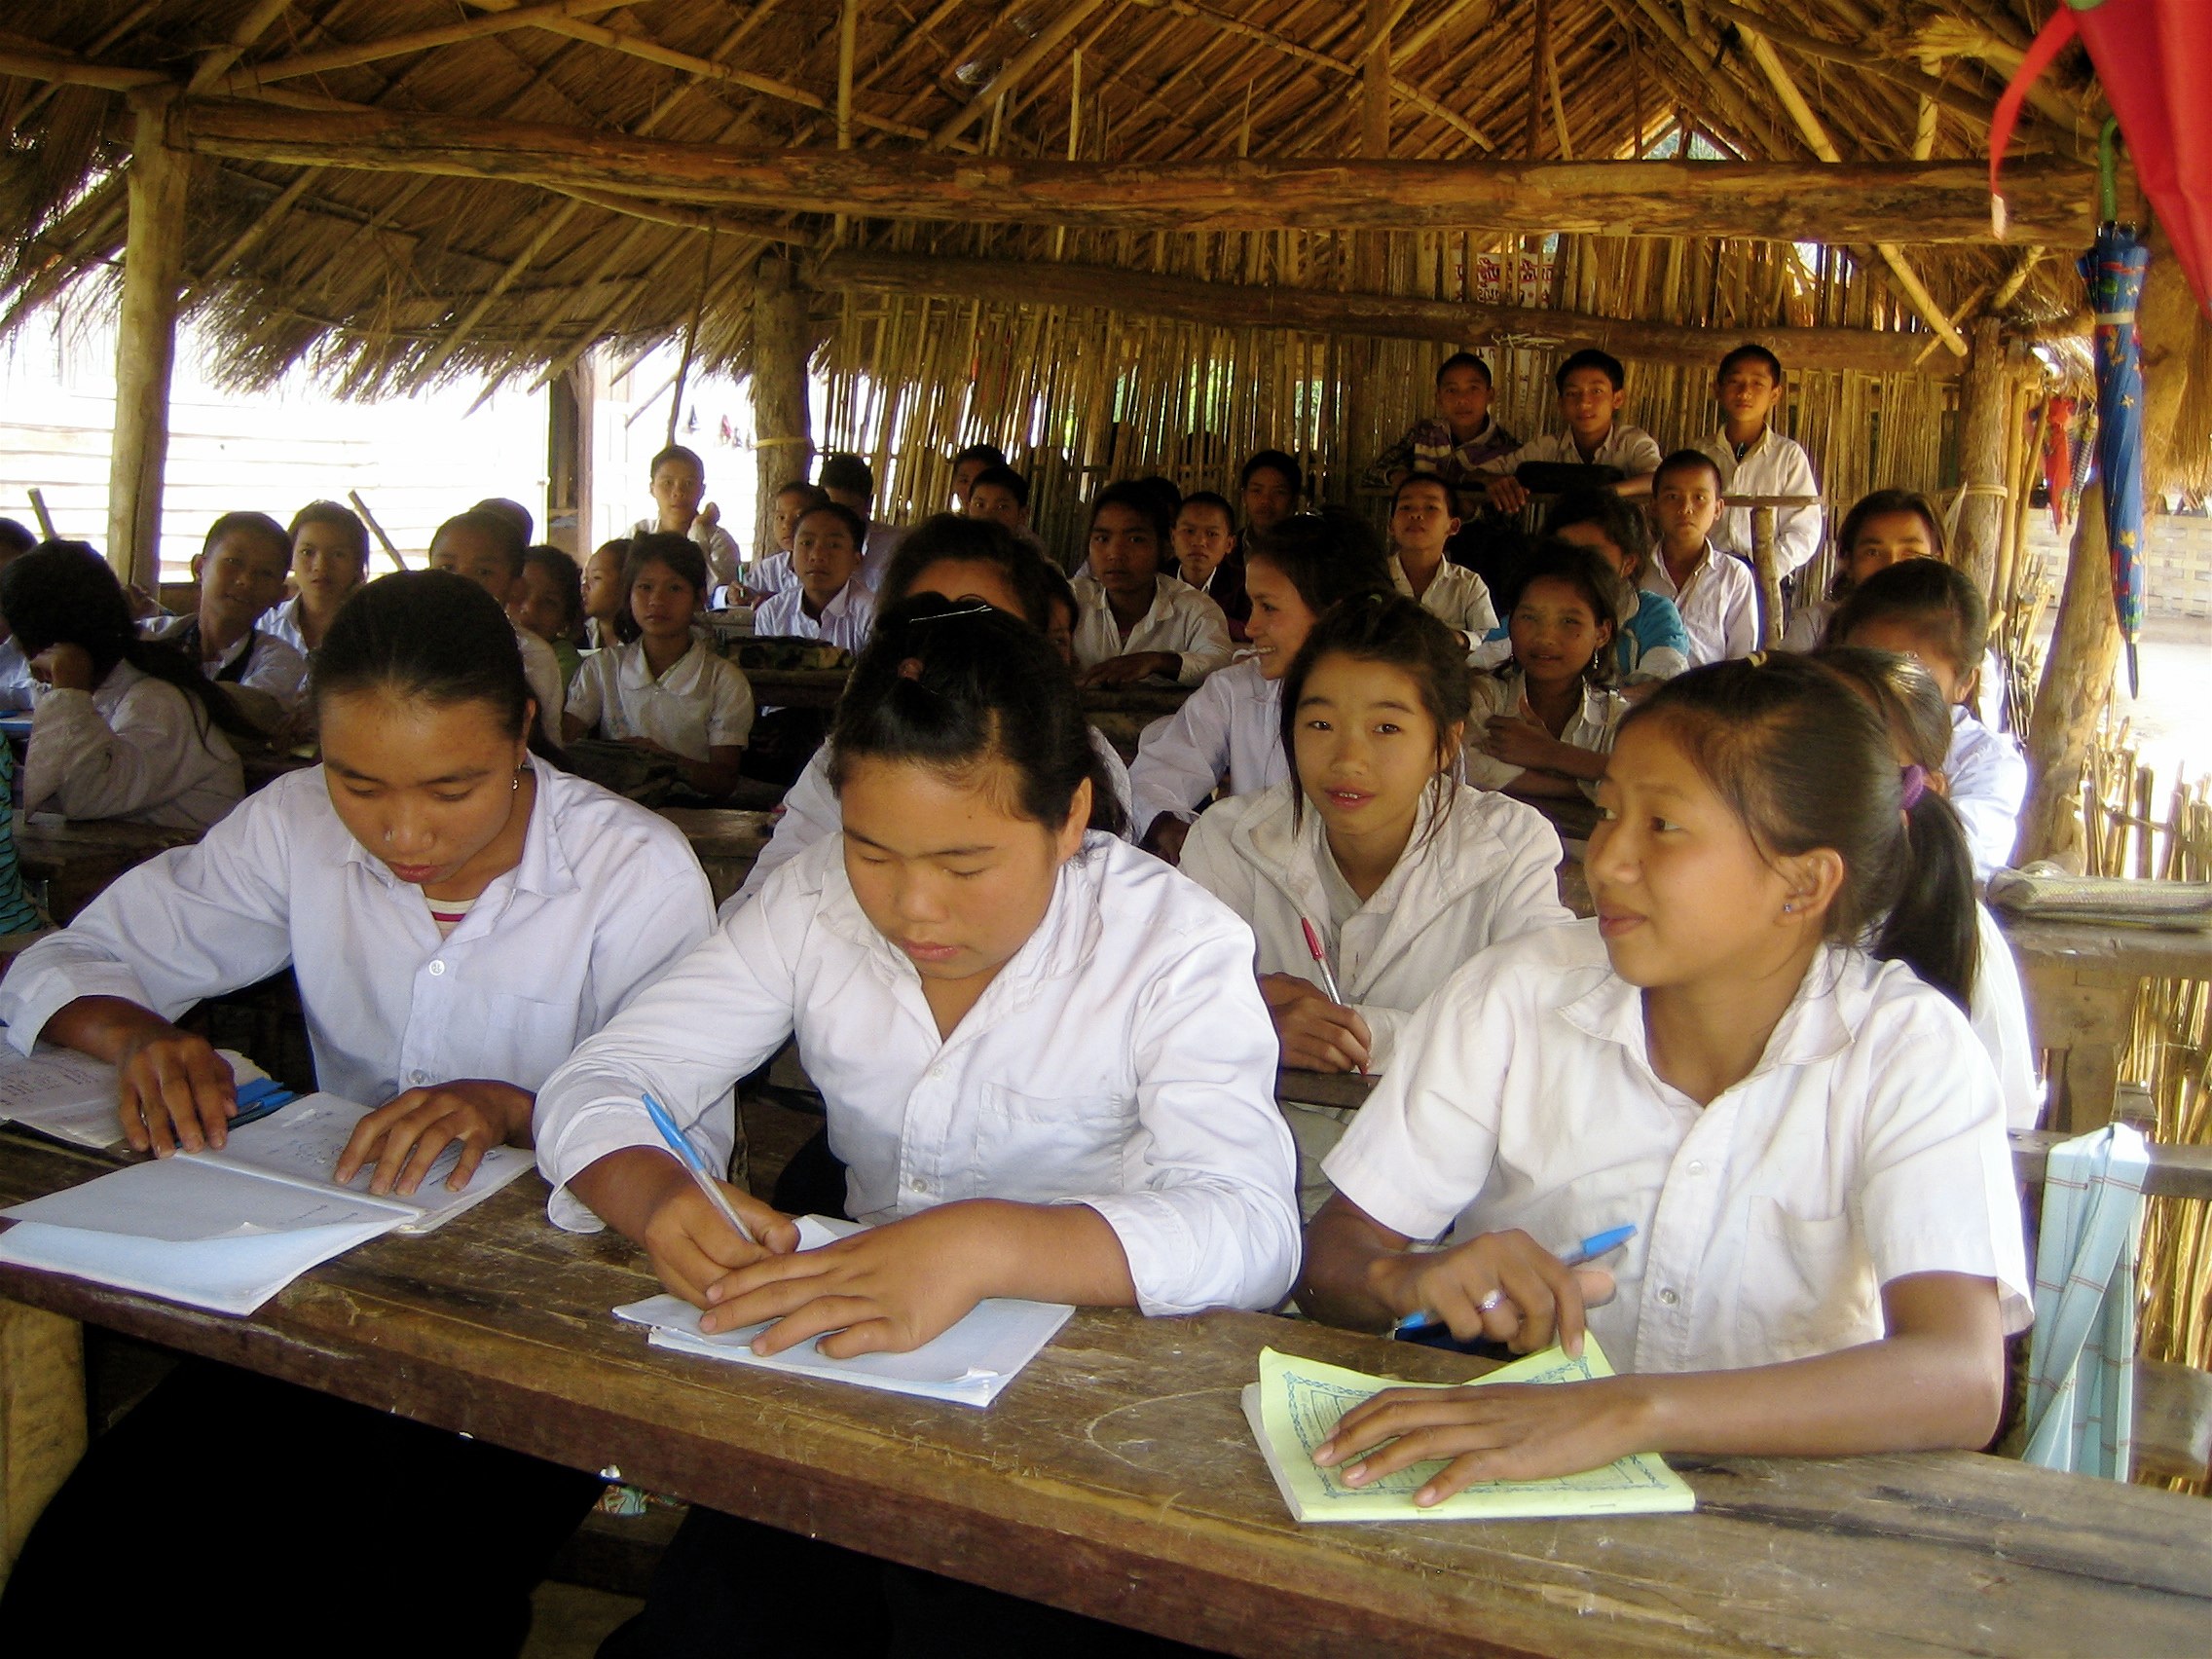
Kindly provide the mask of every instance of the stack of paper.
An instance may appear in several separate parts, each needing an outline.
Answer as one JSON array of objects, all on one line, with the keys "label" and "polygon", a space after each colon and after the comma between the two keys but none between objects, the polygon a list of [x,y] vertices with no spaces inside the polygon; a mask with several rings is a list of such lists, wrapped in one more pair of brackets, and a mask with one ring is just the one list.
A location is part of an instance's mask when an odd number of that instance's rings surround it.
[{"label": "stack of paper", "polygon": [[[74,1144],[107,1150],[125,1141],[119,1116],[120,1088],[117,1067],[72,1051],[41,1042],[27,1058],[0,1040],[0,1122],[11,1122]],[[264,1071],[234,1051],[217,1051],[232,1068],[239,1086],[266,1079]]]},{"label": "stack of paper", "polygon": [[[933,1341],[905,1353],[873,1353],[843,1361],[824,1356],[813,1340],[772,1356],[756,1355],[750,1346],[767,1322],[710,1336],[699,1330],[700,1309],[675,1296],[663,1295],[614,1309],[617,1317],[650,1327],[650,1346],[776,1371],[847,1382],[887,1391],[986,1408],[1060,1329],[1074,1311],[1072,1306],[1009,1299],[988,1299]],[[863,1230],[857,1224],[810,1215],[799,1220],[800,1249],[813,1249]]]},{"label": "stack of paper", "polygon": [[0,1235],[0,1261],[68,1274],[227,1313],[249,1313],[300,1274],[345,1250],[387,1232],[424,1233],[480,1201],[533,1165],[529,1152],[496,1148],[461,1192],[448,1192],[443,1184],[459,1157],[449,1149],[413,1198],[374,1197],[335,1184],[329,1174],[365,1106],[315,1093],[230,1135],[226,1149],[140,1163],[0,1212],[18,1224]]},{"label": "stack of paper", "polygon": [[[1264,1349],[1259,1382],[1244,1388],[1241,1402],[1272,1474],[1295,1519],[1305,1523],[1483,1519],[1517,1519],[1683,1512],[1696,1506],[1690,1488],[1654,1454],[1631,1456],[1600,1469],[1553,1479],[1477,1483],[1434,1506],[1417,1509],[1412,1498],[1446,1463],[1438,1459],[1410,1466],[1365,1487],[1349,1487],[1341,1477],[1341,1468],[1315,1466],[1311,1455],[1331,1434],[1345,1414],[1385,1388],[1417,1386]],[[1583,1355],[1574,1359],[1556,1346],[1474,1380],[1474,1383],[1567,1384],[1614,1375],[1595,1337],[1586,1335]]]}]

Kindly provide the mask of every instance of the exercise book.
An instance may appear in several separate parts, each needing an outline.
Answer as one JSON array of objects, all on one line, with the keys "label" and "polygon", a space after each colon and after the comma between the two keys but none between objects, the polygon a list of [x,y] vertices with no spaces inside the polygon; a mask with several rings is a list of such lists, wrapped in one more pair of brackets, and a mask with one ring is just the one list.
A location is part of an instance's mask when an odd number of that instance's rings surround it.
[{"label": "exercise book", "polygon": [[[72,1144],[102,1150],[124,1145],[125,1137],[119,1118],[120,1077],[116,1066],[56,1045],[38,1043],[28,1057],[0,1040],[0,1119]],[[239,1053],[225,1050],[217,1052],[231,1065],[238,1087],[267,1080],[265,1072]]]}]

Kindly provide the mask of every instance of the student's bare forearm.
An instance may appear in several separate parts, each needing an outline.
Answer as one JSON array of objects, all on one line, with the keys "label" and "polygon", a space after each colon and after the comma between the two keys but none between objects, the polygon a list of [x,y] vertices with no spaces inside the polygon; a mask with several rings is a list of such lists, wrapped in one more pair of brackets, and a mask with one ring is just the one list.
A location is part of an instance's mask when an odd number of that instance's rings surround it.
[{"label": "student's bare forearm", "polygon": [[41,1039],[110,1063],[118,1063],[129,1048],[147,1034],[171,1030],[171,1023],[153,1011],[124,998],[108,996],[84,996],[67,1003],[50,1017],[40,1034]]},{"label": "student's bare forearm", "polygon": [[569,1180],[568,1189],[609,1227],[635,1242],[644,1243],[647,1222],[671,1194],[692,1183],[692,1177],[667,1153],[648,1147],[629,1147],[605,1155]]},{"label": "student's bare forearm", "polygon": [[1607,756],[1601,753],[1562,742],[1557,744],[1546,763],[1546,770],[1566,778],[1595,782],[1603,778],[1606,770]]},{"label": "student's bare forearm", "polygon": [[1138,1298],[1121,1239],[1102,1214],[1085,1203],[1038,1204],[983,1199],[971,1201],[978,1219],[987,1223],[992,1246],[979,1287],[980,1295],[1067,1303],[1088,1307],[1134,1307]]},{"label": "student's bare forearm", "polygon": [[1382,1331],[1399,1317],[1374,1289],[1374,1270],[1384,1258],[1404,1253],[1402,1245],[1394,1248],[1367,1217],[1347,1212],[1333,1198],[1309,1226],[1300,1280],[1293,1295],[1301,1309],[1317,1321],[1352,1330]]}]

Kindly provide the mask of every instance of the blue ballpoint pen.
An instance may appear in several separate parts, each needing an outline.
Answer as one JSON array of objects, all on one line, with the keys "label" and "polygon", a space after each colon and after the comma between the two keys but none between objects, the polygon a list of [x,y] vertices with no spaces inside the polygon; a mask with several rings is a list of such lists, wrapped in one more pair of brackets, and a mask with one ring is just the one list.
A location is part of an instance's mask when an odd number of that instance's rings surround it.
[{"label": "blue ballpoint pen", "polygon": [[[1582,1265],[1626,1244],[1639,1230],[1635,1224],[1627,1224],[1590,1235],[1560,1257],[1562,1265],[1570,1268]],[[1408,1315],[1393,1326],[1390,1334],[1394,1337],[1418,1331],[1440,1322],[1432,1313],[1424,1309]]]},{"label": "blue ballpoint pen", "polygon": [[640,1097],[656,1129],[721,1216],[746,1242],[758,1246],[759,1241],[728,1200],[706,1161],[692,1146],[673,1118],[648,1092],[643,1092]]}]

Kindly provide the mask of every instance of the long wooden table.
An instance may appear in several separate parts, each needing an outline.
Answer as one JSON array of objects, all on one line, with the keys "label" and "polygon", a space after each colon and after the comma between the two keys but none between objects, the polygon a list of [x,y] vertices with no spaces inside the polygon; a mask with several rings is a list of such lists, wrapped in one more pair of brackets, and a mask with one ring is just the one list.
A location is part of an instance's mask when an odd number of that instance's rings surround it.
[{"label": "long wooden table", "polygon": [[[563,1235],[542,1220],[543,1187],[531,1178],[427,1237],[380,1239],[317,1270],[246,1320],[220,1317],[58,1277],[0,1269],[0,1296],[290,1380],[575,1466],[613,1469],[645,1487],[1125,1624],[1245,1654],[1632,1654],[2196,1652],[2212,1623],[2212,1509],[2198,1500],[1958,1454],[1800,1460],[1681,1460],[1701,1506],[1694,1516],[1590,1521],[1298,1528],[1287,1517],[1235,1403],[1263,1346],[1419,1381],[1470,1376],[1479,1363],[1283,1319],[1225,1313],[1171,1320],[1082,1312],[989,1412],[915,1401],[659,1352],[607,1310],[652,1288],[638,1252],[614,1235]],[[0,1131],[0,1201],[13,1202],[96,1174],[108,1161]]]}]

